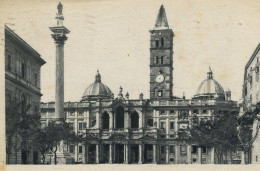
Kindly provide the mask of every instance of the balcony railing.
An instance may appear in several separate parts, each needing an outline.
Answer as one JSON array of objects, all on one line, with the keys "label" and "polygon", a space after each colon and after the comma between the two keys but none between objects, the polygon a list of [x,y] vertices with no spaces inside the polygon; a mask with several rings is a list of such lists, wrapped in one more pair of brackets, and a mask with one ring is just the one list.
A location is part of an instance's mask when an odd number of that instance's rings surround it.
[{"label": "balcony railing", "polygon": [[231,101],[213,100],[173,100],[171,101],[155,101],[150,103],[150,104],[152,107],[161,106],[213,106],[217,105],[226,106],[231,106],[236,107],[238,106],[237,102]]}]

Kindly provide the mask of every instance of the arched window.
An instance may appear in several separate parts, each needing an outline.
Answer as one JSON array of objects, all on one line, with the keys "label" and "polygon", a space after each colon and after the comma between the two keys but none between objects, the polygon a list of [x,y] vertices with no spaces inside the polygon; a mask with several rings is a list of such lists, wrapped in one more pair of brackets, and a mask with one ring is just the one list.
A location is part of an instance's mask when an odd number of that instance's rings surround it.
[{"label": "arched window", "polygon": [[161,47],[164,47],[164,40],[165,39],[161,38]]},{"label": "arched window", "polygon": [[116,111],[116,128],[124,128],[124,108],[121,106],[119,106]]},{"label": "arched window", "polygon": [[156,40],[156,47],[159,47],[159,40]]},{"label": "arched window", "polygon": [[109,114],[106,112],[105,111],[102,115],[102,129],[109,129]]},{"label": "arched window", "polygon": [[132,113],[131,114],[131,128],[139,128],[139,116],[137,112],[136,111]]}]

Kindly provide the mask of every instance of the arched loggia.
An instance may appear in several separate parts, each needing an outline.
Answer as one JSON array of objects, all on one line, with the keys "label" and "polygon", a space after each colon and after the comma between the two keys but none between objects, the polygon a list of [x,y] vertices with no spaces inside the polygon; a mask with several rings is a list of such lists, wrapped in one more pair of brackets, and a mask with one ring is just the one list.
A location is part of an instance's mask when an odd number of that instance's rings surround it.
[{"label": "arched loggia", "polygon": [[120,128],[118,129],[124,128],[124,108],[121,106],[119,106],[116,110],[116,128]]},{"label": "arched loggia", "polygon": [[131,128],[139,128],[139,114],[135,111],[136,112],[132,112],[131,115]]},{"label": "arched loggia", "polygon": [[106,112],[105,111],[102,115],[102,129],[109,129],[109,114]]}]

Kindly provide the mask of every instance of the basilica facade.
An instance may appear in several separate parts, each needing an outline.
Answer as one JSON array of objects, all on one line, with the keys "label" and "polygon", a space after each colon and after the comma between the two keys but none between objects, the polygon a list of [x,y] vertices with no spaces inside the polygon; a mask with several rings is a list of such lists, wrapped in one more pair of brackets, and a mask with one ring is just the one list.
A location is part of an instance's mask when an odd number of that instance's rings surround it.
[{"label": "basilica facade", "polygon": [[[129,93],[124,94],[121,86],[118,93],[114,95],[106,84],[102,83],[101,74],[97,71],[93,84],[89,85],[84,92],[80,102],[64,102],[64,115],[65,119],[74,129],[76,133],[82,136],[83,141],[76,144],[69,144],[66,151],[74,158],[75,162],[88,164],[99,163],[147,163],[170,164],[215,163],[217,158],[213,149],[209,149],[197,146],[196,142],[189,144],[186,141],[189,136],[189,130],[192,125],[191,119],[195,114],[201,120],[206,120],[211,119],[214,114],[228,114],[239,110],[237,103],[231,100],[231,90],[224,91],[221,85],[213,77],[213,73],[210,68],[204,79],[198,86],[198,90],[192,99],[179,98],[173,95],[173,41],[174,33],[169,27],[163,4],[160,8],[154,28],[150,32],[150,65],[150,84],[150,99],[144,99],[142,92],[137,99],[129,99]],[[55,119],[55,102],[41,103],[41,118],[43,125]],[[226,163],[240,162],[241,158],[240,154],[235,152],[231,162],[229,158],[224,159]]]}]

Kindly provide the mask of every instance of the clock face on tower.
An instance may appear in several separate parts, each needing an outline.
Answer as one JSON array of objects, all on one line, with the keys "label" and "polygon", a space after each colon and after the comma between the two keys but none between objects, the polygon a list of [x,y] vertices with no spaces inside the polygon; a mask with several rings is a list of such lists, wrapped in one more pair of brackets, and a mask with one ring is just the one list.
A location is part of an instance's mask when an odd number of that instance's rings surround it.
[{"label": "clock face on tower", "polygon": [[155,81],[158,83],[162,83],[163,82],[165,78],[164,79],[164,75],[161,74],[157,76]]}]

